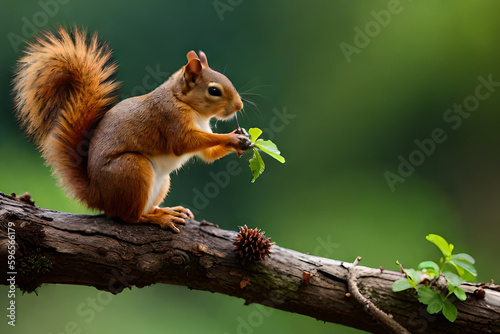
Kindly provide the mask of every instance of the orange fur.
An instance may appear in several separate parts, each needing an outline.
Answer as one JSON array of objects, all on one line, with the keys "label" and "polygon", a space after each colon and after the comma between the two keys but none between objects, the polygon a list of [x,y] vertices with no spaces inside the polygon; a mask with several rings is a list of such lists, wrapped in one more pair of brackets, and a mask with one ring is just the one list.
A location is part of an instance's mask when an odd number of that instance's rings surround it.
[{"label": "orange fur", "polygon": [[110,79],[117,66],[113,64],[108,64],[111,54],[100,47],[96,34],[88,41],[85,30],[74,29],[74,38],[60,27],[58,31],[60,38],[48,32],[29,45],[25,55],[19,61],[14,80],[15,103],[18,117],[28,133],[39,147],[47,163],[59,177],[60,183],[70,194],[79,199],[87,197],[88,180],[87,175],[87,151],[93,128],[116,97],[116,91],[119,85]]},{"label": "orange fur", "polygon": [[194,216],[184,207],[158,208],[169,190],[169,173],[179,168],[193,155],[198,155],[207,161],[213,161],[233,151],[241,153],[250,145],[248,137],[235,133],[213,134],[209,125],[210,117],[226,119],[242,108],[242,101],[229,79],[209,67],[205,53],[200,52],[201,61],[193,50],[187,54],[188,63],[158,88],[146,95],[126,99],[110,109],[118,84],[109,79],[117,67],[109,62],[110,54],[98,45],[96,35],[87,41],[85,31],[74,28],[73,39],[64,29],[59,29],[59,38],[48,32],[28,48],[27,54],[20,60],[14,81],[14,91],[18,117],[41,150],[44,157],[69,193],[89,206],[103,211],[109,216],[118,217],[128,222],[151,222],[178,232],[176,225],[184,223],[186,218]]}]

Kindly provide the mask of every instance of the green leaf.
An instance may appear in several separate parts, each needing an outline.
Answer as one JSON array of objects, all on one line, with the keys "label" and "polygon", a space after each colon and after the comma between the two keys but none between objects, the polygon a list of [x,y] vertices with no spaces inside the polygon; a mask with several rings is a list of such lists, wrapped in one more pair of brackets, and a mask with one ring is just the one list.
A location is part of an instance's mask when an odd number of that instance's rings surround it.
[{"label": "green leaf", "polygon": [[475,263],[475,259],[471,256],[469,254],[463,253],[458,253],[460,254],[455,254],[451,256],[452,261],[453,260],[457,260],[470,263],[470,264],[474,264]]},{"label": "green leaf", "polygon": [[460,276],[464,277],[464,275],[463,270],[466,270],[468,272],[473,276],[476,277],[477,275],[477,271],[473,265],[471,263],[457,259],[453,259],[455,260],[447,261],[463,269],[461,272],[457,267],[457,269],[459,272]]},{"label": "green leaf", "polygon": [[443,315],[451,322],[453,322],[456,320],[458,311],[457,312],[457,308],[452,303],[448,301],[444,301],[444,303],[442,311]]},{"label": "green leaf", "polygon": [[419,302],[427,305],[427,311],[430,315],[438,312],[442,310],[444,305],[443,298],[440,293],[426,286],[422,286],[417,288]]},{"label": "green leaf", "polygon": [[272,141],[259,139],[255,142],[255,146],[271,156],[280,162],[283,163],[285,162],[285,158],[280,155],[281,152],[279,151],[277,147]]},{"label": "green leaf", "polygon": [[261,129],[257,128],[250,128],[248,132],[251,138],[251,142],[254,143],[255,143],[258,138],[263,132]]},{"label": "green leaf", "polygon": [[265,165],[259,152],[254,148],[253,151],[253,155],[251,159],[249,160],[249,164],[253,177],[252,181],[250,182],[254,183],[257,178],[263,173],[265,169]]},{"label": "green leaf", "polygon": [[252,157],[249,161],[249,165],[253,176],[252,183],[263,173],[265,169],[265,165],[260,153],[259,153],[258,149],[266,153],[283,164],[285,162],[285,158],[280,155],[281,154],[276,145],[272,141],[268,140],[258,139],[263,132],[260,128],[250,128],[248,132],[252,143],[253,143],[253,150],[254,152]]},{"label": "green leaf", "polygon": [[454,262],[450,261],[446,261],[443,266],[441,270],[442,272],[446,272],[447,271],[452,272],[462,277],[464,270],[456,265]]},{"label": "green leaf", "polygon": [[457,287],[453,285],[448,282],[448,296],[447,294],[446,298],[454,292],[454,291]]},{"label": "green leaf", "polygon": [[443,273],[448,282],[452,285],[456,287],[460,286],[464,281],[462,278],[454,273],[447,271],[443,272]]},{"label": "green leaf", "polygon": [[476,276],[475,276],[467,271],[466,270],[462,276],[463,279],[468,282],[474,282],[476,280]]},{"label": "green leaf", "polygon": [[444,303],[442,299],[434,299],[428,304],[427,308],[427,312],[430,314],[434,314],[437,313],[443,309]]},{"label": "green leaf", "polygon": [[421,262],[418,266],[418,269],[423,270],[423,269],[427,269],[428,272],[433,274],[433,277],[439,275],[440,271],[438,264],[432,261],[423,261],[425,262]]},{"label": "green leaf", "polygon": [[467,298],[465,291],[462,288],[458,287],[457,286],[453,292],[458,299],[462,301],[465,301]]},{"label": "green leaf", "polygon": [[446,259],[450,259],[453,248],[453,245],[448,243],[444,238],[438,235],[434,234],[430,234],[426,236],[426,239],[434,244],[439,248]]},{"label": "green leaf", "polygon": [[422,274],[421,271],[416,271],[416,270],[412,268],[409,268],[405,270],[405,272],[407,275],[408,279],[413,286],[414,287],[415,287],[420,283]]},{"label": "green leaf", "polygon": [[394,282],[392,287],[392,291],[395,292],[403,291],[410,288],[411,288],[415,287],[410,283],[408,278],[403,278],[405,279],[401,279]]},{"label": "green leaf", "polygon": [[423,303],[424,304],[429,305],[432,301],[437,299],[442,300],[440,294],[436,291],[431,289],[431,288],[425,286],[421,286],[417,288],[419,302]]}]

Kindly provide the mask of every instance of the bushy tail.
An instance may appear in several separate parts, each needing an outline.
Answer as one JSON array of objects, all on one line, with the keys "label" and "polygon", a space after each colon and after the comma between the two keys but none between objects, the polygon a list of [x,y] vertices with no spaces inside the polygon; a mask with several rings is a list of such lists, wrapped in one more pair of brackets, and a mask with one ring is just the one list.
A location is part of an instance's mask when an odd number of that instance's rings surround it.
[{"label": "bushy tail", "polygon": [[88,40],[84,29],[75,28],[71,35],[62,28],[58,28],[58,36],[47,32],[28,47],[26,54],[19,60],[13,82],[14,86],[13,91],[18,118],[39,148],[48,165],[52,167],[53,171],[59,178],[60,183],[74,198],[85,199],[89,183],[87,172],[88,147],[93,130],[100,119],[116,98],[119,85],[113,79],[117,66],[110,62],[111,52],[98,42],[98,38],[95,34]]}]

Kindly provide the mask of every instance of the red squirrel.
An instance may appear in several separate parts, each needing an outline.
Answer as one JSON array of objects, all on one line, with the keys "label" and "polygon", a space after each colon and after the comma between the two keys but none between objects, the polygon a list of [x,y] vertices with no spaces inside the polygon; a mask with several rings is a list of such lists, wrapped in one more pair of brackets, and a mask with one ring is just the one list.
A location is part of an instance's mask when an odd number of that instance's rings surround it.
[{"label": "red squirrel", "polygon": [[13,82],[13,90],[17,116],[27,133],[37,145],[47,163],[68,193],[91,208],[100,210],[110,217],[118,217],[129,223],[154,223],[179,233],[178,224],[185,224],[186,218],[195,218],[190,210],[181,206],[159,208],[169,190],[171,172],[178,169],[192,157],[197,156],[208,162],[218,159],[235,150],[239,156],[252,145],[247,135],[237,130],[226,134],[213,134],[209,122],[212,117],[223,120],[229,118],[244,107],[240,97],[229,78],[211,69],[203,52],[190,51],[187,55],[188,62],[165,82],[150,93],[126,99],[111,107],[116,98],[119,84],[113,79],[117,66],[110,62],[111,52],[99,42],[96,33],[89,39],[85,30],[76,28],[70,33],[59,27],[57,36],[48,31],[29,45],[25,55],[19,60]]}]

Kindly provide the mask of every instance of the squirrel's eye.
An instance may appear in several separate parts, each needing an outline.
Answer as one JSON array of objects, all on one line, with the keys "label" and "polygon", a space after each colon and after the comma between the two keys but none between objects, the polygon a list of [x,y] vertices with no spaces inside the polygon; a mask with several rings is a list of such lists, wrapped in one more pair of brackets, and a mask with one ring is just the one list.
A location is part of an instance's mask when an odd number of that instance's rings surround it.
[{"label": "squirrel's eye", "polygon": [[212,86],[213,87],[209,87],[208,90],[209,94],[213,96],[222,96],[222,92],[219,88]]}]

